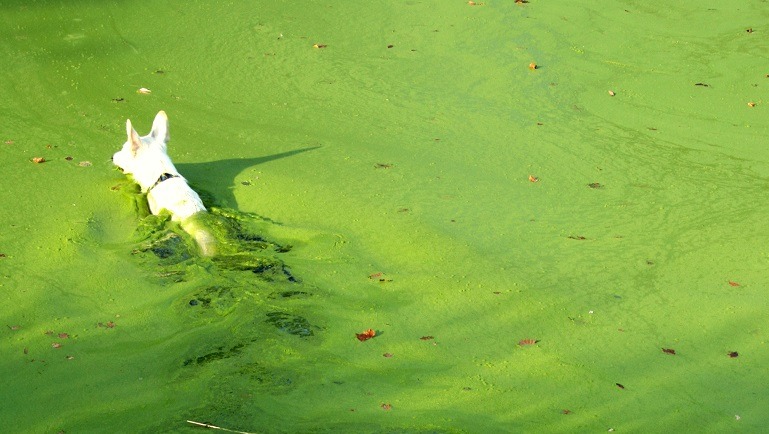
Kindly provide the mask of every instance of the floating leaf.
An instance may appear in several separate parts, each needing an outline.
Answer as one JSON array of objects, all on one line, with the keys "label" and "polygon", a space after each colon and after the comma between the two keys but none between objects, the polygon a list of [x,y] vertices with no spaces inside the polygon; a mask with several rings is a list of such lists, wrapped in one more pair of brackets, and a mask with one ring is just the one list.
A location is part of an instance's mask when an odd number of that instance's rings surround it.
[{"label": "floating leaf", "polygon": [[385,353],[384,352],[383,357],[388,358],[392,358],[393,356],[393,354],[391,353]]},{"label": "floating leaf", "polygon": [[729,280],[731,281],[728,281],[728,284],[733,287],[737,287],[742,286],[737,282],[733,281]]},{"label": "floating leaf", "polygon": [[534,183],[539,181],[539,178],[535,176],[531,175],[530,174],[528,178],[530,182]]},{"label": "floating leaf", "polygon": [[374,337],[375,337],[376,333],[373,329],[367,329],[367,330],[361,333],[356,333],[356,338],[360,341],[365,341]]},{"label": "floating leaf", "polygon": [[150,94],[152,91],[149,89],[143,87],[139,89],[138,88],[137,93],[142,94]]},{"label": "floating leaf", "polygon": [[419,338],[422,340],[432,340],[435,338],[432,336],[423,336]]},{"label": "floating leaf", "polygon": [[676,351],[674,349],[666,348],[662,348],[662,351],[667,354],[674,355],[676,355]]},{"label": "floating leaf", "polygon": [[30,160],[34,163],[38,164],[46,162],[46,159],[43,157],[34,157]]},{"label": "floating leaf", "polygon": [[325,48],[328,46],[325,44],[319,44],[317,43],[313,45],[313,49],[314,48],[318,49]]},{"label": "floating leaf", "polygon": [[738,352],[734,351],[731,351],[726,354],[731,358],[737,358],[739,356]]},{"label": "floating leaf", "polygon": [[529,69],[534,70],[538,69],[539,67],[535,62],[531,62],[528,66]]},{"label": "floating leaf", "polygon": [[523,339],[518,342],[518,345],[523,346],[529,345],[533,345],[539,342],[539,340],[533,339]]},{"label": "floating leaf", "polygon": [[381,403],[381,408],[386,411],[388,411],[392,409],[392,405],[388,403],[383,403],[382,405]]},{"label": "floating leaf", "polygon": [[615,385],[619,388],[624,390],[625,388],[625,386],[619,383],[615,383]]}]

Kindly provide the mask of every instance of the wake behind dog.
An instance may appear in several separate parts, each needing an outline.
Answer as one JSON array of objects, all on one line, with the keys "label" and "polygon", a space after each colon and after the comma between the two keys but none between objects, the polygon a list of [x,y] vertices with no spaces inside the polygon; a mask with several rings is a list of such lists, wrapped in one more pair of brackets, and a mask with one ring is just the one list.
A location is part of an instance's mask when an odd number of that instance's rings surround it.
[{"label": "wake behind dog", "polygon": [[113,163],[133,178],[146,195],[151,213],[156,215],[166,209],[171,215],[172,220],[178,222],[184,231],[190,234],[196,241],[203,256],[214,256],[216,252],[216,241],[212,234],[199,223],[194,216],[207,211],[200,197],[188,184],[185,178],[178,172],[167,153],[167,144],[169,140],[168,117],[164,111],[159,111],[154,120],[151,131],[148,135],[140,137],[132,125],[130,120],[126,120],[127,140],[121,150],[114,154],[112,158]]}]

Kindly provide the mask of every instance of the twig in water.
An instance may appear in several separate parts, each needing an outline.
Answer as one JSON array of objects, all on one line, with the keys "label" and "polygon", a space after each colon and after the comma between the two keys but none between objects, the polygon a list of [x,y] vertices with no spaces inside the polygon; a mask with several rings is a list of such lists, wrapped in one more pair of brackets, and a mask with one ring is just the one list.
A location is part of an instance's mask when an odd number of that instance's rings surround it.
[{"label": "twig in water", "polygon": [[249,432],[233,430],[213,425],[206,423],[198,422],[190,420],[187,420],[188,423],[199,426],[207,428],[220,430],[239,434],[256,434],[254,433],[249,433]]}]

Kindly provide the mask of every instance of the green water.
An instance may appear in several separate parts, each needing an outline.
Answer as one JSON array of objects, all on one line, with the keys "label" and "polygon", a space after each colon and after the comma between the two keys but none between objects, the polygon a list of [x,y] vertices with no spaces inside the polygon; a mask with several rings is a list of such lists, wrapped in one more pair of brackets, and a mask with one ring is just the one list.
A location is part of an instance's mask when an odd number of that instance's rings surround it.
[{"label": "green water", "polygon": [[[0,2],[0,150],[3,162],[0,218],[1,432],[220,432],[188,425],[187,419],[247,432],[760,432],[767,424],[767,302],[769,155],[767,6],[762,2],[531,1],[521,5],[510,0],[369,2],[319,0],[258,2]],[[246,230],[290,251],[264,254],[282,263],[298,281],[225,267],[225,263],[184,256],[160,258],[147,245],[179,229],[137,211],[137,195],[108,159],[124,142],[126,117],[144,135],[161,108],[170,115],[170,153],[182,173],[220,209],[241,216]],[[371,327],[379,335],[362,343],[354,335]]]}]

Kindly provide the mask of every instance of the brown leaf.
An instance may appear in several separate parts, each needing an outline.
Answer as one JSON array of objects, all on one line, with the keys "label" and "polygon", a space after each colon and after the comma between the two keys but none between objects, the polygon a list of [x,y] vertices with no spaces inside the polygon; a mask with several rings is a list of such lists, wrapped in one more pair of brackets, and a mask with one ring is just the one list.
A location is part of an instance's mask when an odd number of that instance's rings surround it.
[{"label": "brown leaf", "polygon": [[422,340],[431,340],[435,338],[432,336],[423,336],[419,338]]},{"label": "brown leaf", "polygon": [[383,403],[382,405],[381,403],[381,408],[386,411],[388,411],[392,409],[392,405],[388,403]]},{"label": "brown leaf", "polygon": [[662,351],[667,354],[674,355],[676,355],[676,351],[674,349],[666,348],[662,348]]},{"label": "brown leaf", "polygon": [[367,330],[361,333],[356,333],[356,337],[360,342],[365,341],[372,338],[376,336],[376,332],[372,329],[367,329]]},{"label": "brown leaf", "polygon": [[46,162],[45,158],[43,157],[34,157],[30,160],[34,163],[38,164]]},{"label": "brown leaf", "polygon": [[728,284],[733,287],[737,287],[742,286],[737,282],[733,281],[729,280],[731,281],[728,281]]},{"label": "brown leaf", "polygon": [[739,356],[738,352],[734,351],[731,351],[726,354],[731,358],[737,358]]},{"label": "brown leaf", "polygon": [[519,341],[518,345],[523,346],[529,345],[533,345],[539,342],[539,340],[533,339],[523,339]]}]

